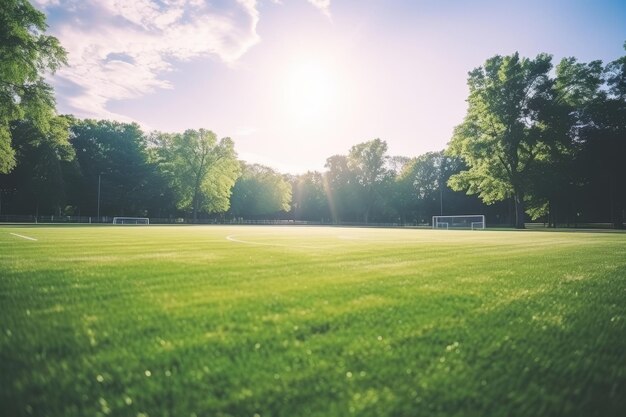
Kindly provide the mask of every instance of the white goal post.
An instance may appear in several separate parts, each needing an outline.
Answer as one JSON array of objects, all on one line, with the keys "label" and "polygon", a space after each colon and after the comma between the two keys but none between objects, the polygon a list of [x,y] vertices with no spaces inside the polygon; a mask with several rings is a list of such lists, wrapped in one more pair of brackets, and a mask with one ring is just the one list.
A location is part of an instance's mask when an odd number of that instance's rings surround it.
[{"label": "white goal post", "polygon": [[141,217],[114,217],[113,220],[113,224],[124,225],[130,224],[137,225],[148,225],[149,223],[149,218]]},{"label": "white goal post", "polygon": [[474,230],[486,228],[485,217],[484,215],[455,215],[451,216],[432,216],[432,229],[445,229],[447,230],[456,228],[459,229],[469,229]]}]

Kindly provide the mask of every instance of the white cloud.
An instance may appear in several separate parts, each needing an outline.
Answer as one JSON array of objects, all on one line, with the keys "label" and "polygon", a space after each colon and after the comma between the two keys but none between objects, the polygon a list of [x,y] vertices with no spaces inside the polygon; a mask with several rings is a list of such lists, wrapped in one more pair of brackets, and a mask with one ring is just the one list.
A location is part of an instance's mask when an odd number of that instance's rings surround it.
[{"label": "white cloud", "polygon": [[45,7],[54,5],[58,5],[60,0],[32,0],[34,1],[32,2],[41,7]]},{"label": "white cloud", "polygon": [[234,62],[259,40],[256,29],[259,18],[255,0],[240,0],[220,6],[200,0],[84,0],[80,2],[73,0],[36,0],[38,5],[47,10],[49,15],[62,12],[63,18],[51,28],[51,33],[58,37],[69,53],[69,66],[59,71],[56,78],[59,84],[74,86],[62,98],[75,114],[82,117],[99,117],[127,119],[106,110],[109,101],[136,98],[159,89],[172,87],[161,76],[172,69],[175,61],[184,61],[206,56],[214,56],[229,64]]},{"label": "white cloud", "polygon": [[310,3],[321,11],[327,16],[330,17],[330,6],[331,0],[308,0],[309,2]]},{"label": "white cloud", "polygon": [[[110,112],[107,108],[109,102],[137,98],[158,90],[173,88],[163,76],[174,69],[177,61],[186,61],[201,57],[212,56],[231,66],[253,46],[260,41],[257,31],[259,16],[256,0],[211,1],[205,0],[33,0],[36,5],[48,13],[51,33],[59,38],[69,55],[69,66],[61,69],[52,80],[57,88],[57,95],[63,111],[68,111],[80,117],[109,118],[129,121],[127,117]],[[329,17],[330,0],[306,0]],[[281,0],[271,0],[277,5]]]}]

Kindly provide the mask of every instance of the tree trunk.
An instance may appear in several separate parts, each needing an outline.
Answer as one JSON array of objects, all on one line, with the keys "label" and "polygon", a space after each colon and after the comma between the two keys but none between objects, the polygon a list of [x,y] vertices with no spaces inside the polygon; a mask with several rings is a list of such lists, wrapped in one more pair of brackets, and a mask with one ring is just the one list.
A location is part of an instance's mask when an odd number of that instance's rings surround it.
[{"label": "tree trunk", "polygon": [[523,194],[520,192],[516,192],[514,197],[515,205],[515,228],[520,229],[525,229],[525,211],[523,198]]},{"label": "tree trunk", "polygon": [[557,221],[558,217],[556,204],[552,203],[551,204],[550,210],[551,212],[551,223],[550,227],[552,228],[556,228],[557,226]]},{"label": "tree trunk", "polygon": [[547,227],[550,228],[552,227],[553,217],[554,213],[553,210],[553,206],[552,199],[548,199],[548,204],[547,223]]},{"label": "tree trunk", "polygon": [[199,201],[200,197],[199,188],[199,180],[196,180],[196,183],[194,189],[194,195],[192,201],[192,211],[193,223],[196,223],[197,219],[197,215],[199,208]]}]

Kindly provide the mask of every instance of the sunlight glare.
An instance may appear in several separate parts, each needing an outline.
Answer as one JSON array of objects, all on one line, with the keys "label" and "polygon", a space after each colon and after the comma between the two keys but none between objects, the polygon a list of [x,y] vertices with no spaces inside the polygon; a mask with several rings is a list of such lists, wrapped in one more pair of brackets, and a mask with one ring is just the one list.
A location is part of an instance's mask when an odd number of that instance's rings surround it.
[{"label": "sunlight glare", "polygon": [[289,119],[299,125],[318,123],[331,119],[336,111],[339,85],[336,78],[336,74],[329,65],[320,61],[304,60],[293,64],[289,69],[285,81],[283,95],[284,106]]}]

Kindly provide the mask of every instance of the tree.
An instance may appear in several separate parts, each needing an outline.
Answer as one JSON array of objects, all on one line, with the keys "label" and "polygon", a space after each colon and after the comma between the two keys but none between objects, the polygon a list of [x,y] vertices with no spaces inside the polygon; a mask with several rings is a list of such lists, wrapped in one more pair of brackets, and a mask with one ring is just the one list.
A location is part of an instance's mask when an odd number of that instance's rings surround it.
[{"label": "tree", "polygon": [[5,176],[1,176],[3,187],[15,190],[11,200],[12,211],[16,213],[32,213],[61,214],[65,204],[67,189],[63,171],[63,163],[72,161],[74,157],[74,150],[68,140],[69,121],[67,117],[52,117],[49,123],[49,127],[45,133],[36,127],[32,122],[27,120],[15,121],[11,123],[11,134],[16,153],[17,167]]},{"label": "tree", "polygon": [[44,136],[49,134],[50,129],[54,129],[55,104],[52,88],[44,80],[45,71],[53,72],[66,62],[66,53],[56,38],[42,34],[47,28],[44,14],[36,10],[27,0],[3,0],[0,4],[0,173],[7,173],[15,167],[15,152],[11,145],[10,122],[27,118]]},{"label": "tree", "polygon": [[534,167],[538,154],[545,150],[541,140],[542,126],[538,119],[538,106],[549,92],[549,72],[552,68],[550,55],[540,54],[534,59],[521,58],[516,53],[510,56],[495,56],[487,60],[484,65],[470,72],[468,81],[469,93],[467,114],[462,124],[456,127],[448,149],[448,155],[461,157],[469,169],[452,176],[448,184],[455,190],[466,190],[468,194],[478,194],[487,205],[513,196],[515,204],[515,227],[524,228],[525,207],[524,202],[529,186],[529,175]]},{"label": "tree", "polygon": [[400,217],[401,223],[411,222],[416,220],[416,215],[417,197],[414,188],[413,168],[417,158],[410,158],[407,163],[403,165],[401,170],[396,174],[394,181],[394,192],[391,203]]},{"label": "tree", "polygon": [[372,210],[376,204],[381,201],[380,197],[382,190],[382,184],[389,179],[390,172],[387,168],[387,146],[386,142],[379,139],[375,139],[370,141],[355,145],[350,150],[348,157],[348,166],[353,172],[359,188],[360,200],[362,204],[362,214],[364,223],[368,223]]},{"label": "tree", "polygon": [[393,200],[393,204],[401,215],[403,221],[416,221],[422,223],[429,222],[433,215],[446,214],[469,214],[476,208],[476,202],[468,196],[453,192],[447,187],[447,182],[450,177],[466,168],[459,158],[447,156],[443,151],[426,153],[410,160],[395,179],[396,194]]},{"label": "tree", "polygon": [[330,211],[328,205],[328,201],[324,185],[324,177],[322,173],[316,171],[303,174],[296,177],[292,185],[292,193],[293,197],[292,204],[295,219],[300,220],[318,221],[330,218]]},{"label": "tree", "polygon": [[580,132],[586,165],[589,169],[589,176],[590,188],[601,193],[597,199],[601,201],[606,201],[611,222],[614,228],[624,228],[624,210],[626,210],[626,164],[624,164],[624,155],[626,155],[626,55],[606,65],[604,69],[605,88],[594,102],[589,106],[590,122],[582,127]]},{"label": "tree", "polygon": [[[608,143],[604,153],[609,181],[609,191],[611,220],[615,228],[624,229],[624,210],[626,210],[626,165],[623,158],[626,154],[626,55],[622,57],[608,64],[605,70],[606,83],[608,87],[608,98],[605,103],[605,111],[600,113],[608,118],[604,127],[604,134]],[[626,51],[626,41],[623,47]]]},{"label": "tree", "polygon": [[78,183],[75,187],[71,202],[78,207],[80,212],[93,215],[97,213],[97,201],[98,185],[100,181],[101,203],[101,214],[112,215],[146,215],[148,190],[154,181],[155,171],[148,159],[146,138],[139,125],[106,120],[87,120],[74,120],[71,126],[71,142],[76,152],[77,169],[79,173]]},{"label": "tree", "polygon": [[191,211],[194,221],[198,219],[198,212],[203,211],[210,213],[223,213],[229,209],[231,192],[236,180],[240,174],[240,167],[236,157],[233,141],[229,138],[224,138],[218,141],[214,132],[204,129],[188,130],[181,134],[161,135],[160,146],[159,150],[162,170],[167,176],[177,196],[178,202],[177,206],[181,209]]},{"label": "tree", "polygon": [[405,167],[413,161],[413,158],[402,156],[394,156],[387,158],[387,171],[395,177],[399,175],[403,171]]},{"label": "tree", "polygon": [[290,208],[292,193],[290,184],[281,175],[270,168],[262,165],[256,164],[249,165],[242,162],[242,174],[235,184],[232,194],[231,201],[231,211],[236,216],[265,216],[282,211],[288,211]]},{"label": "tree", "polygon": [[360,209],[360,204],[357,186],[357,180],[352,170],[350,169],[347,156],[343,155],[334,155],[326,159],[325,167],[327,170],[323,175],[323,184],[325,192],[327,196],[329,208],[332,219],[335,223],[343,221],[356,220]]},{"label": "tree", "polygon": [[444,157],[442,152],[429,152],[411,160],[396,179],[396,183],[400,190],[401,196],[399,200],[405,217],[412,212],[416,220],[420,222],[426,221],[434,214],[439,214],[441,191],[441,185],[446,186],[442,179],[442,175],[441,168]]},{"label": "tree", "polygon": [[544,127],[541,140],[546,150],[536,158],[536,167],[531,174],[532,189],[528,196],[527,212],[533,220],[546,215],[549,224],[556,227],[557,221],[576,222],[578,218],[582,185],[586,181],[584,177],[586,169],[581,169],[581,158],[583,150],[581,143],[580,129],[590,123],[590,109],[597,100],[601,98],[602,64],[599,60],[588,63],[580,63],[574,58],[563,58],[556,68],[555,78],[550,81],[551,87],[545,101],[538,106],[539,119]]}]

